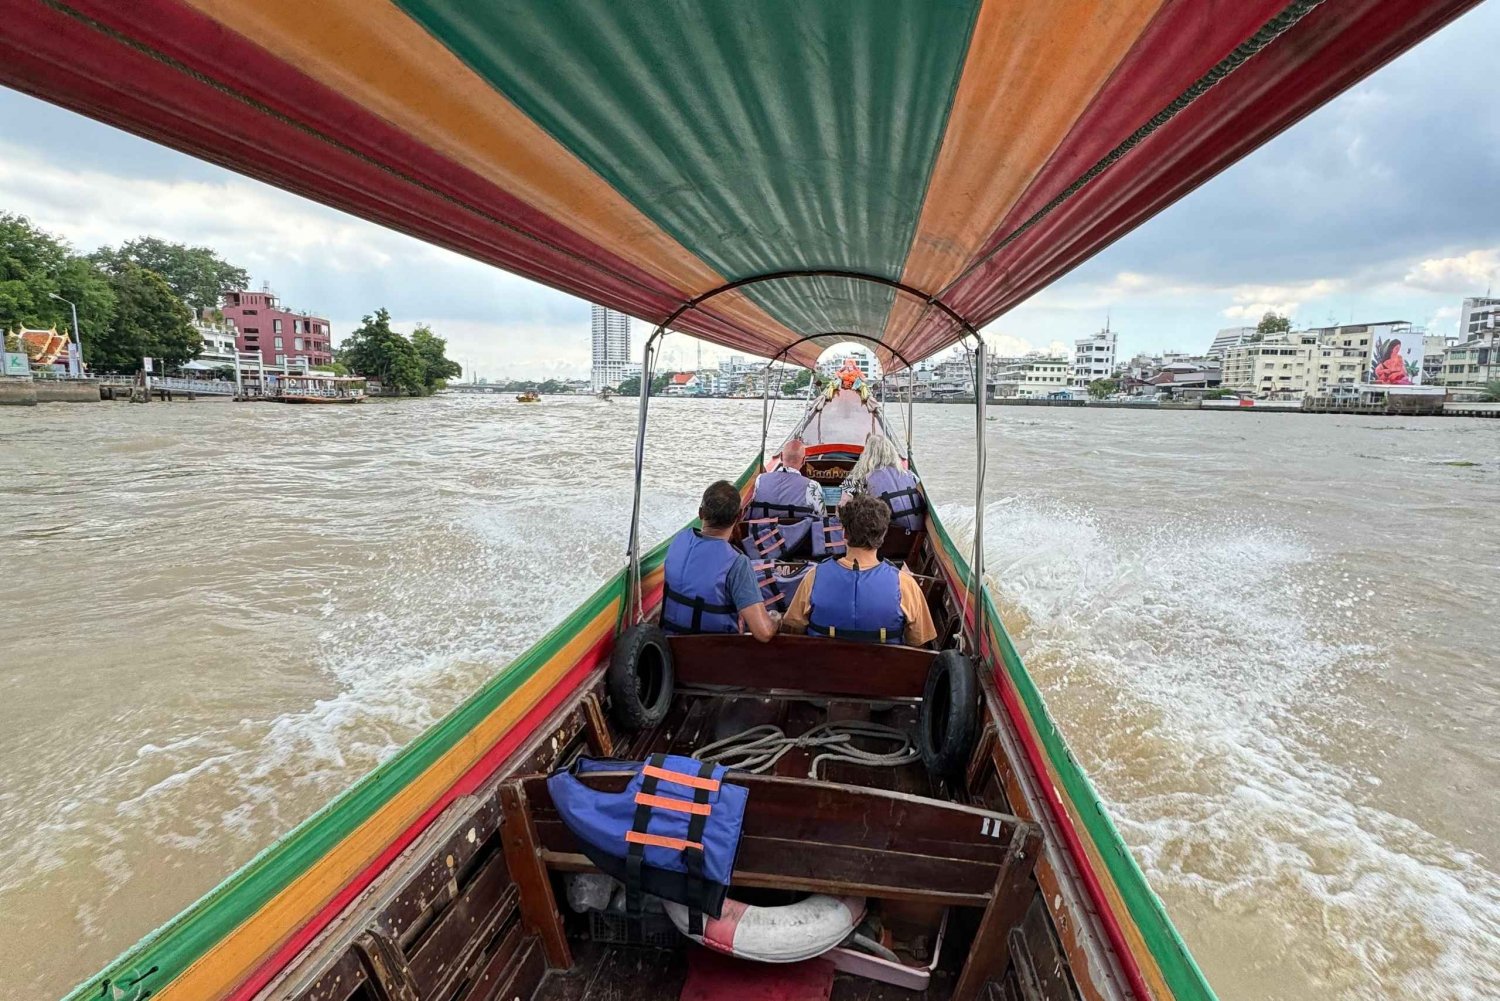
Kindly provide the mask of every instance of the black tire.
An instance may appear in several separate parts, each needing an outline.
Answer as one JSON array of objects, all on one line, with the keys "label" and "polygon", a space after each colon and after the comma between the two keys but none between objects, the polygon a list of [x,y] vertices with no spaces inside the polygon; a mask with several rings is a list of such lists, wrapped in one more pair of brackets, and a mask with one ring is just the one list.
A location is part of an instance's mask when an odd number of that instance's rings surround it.
[{"label": "black tire", "polygon": [[918,729],[918,746],[929,773],[936,779],[953,780],[963,777],[976,741],[978,732],[978,699],[974,665],[970,659],[956,650],[949,649],[940,652],[933,661],[925,684]]},{"label": "black tire", "polygon": [[644,623],[629,628],[616,640],[606,678],[611,714],[618,725],[628,733],[656,727],[665,718],[673,697],[674,679],[672,655],[665,633],[655,625]]}]

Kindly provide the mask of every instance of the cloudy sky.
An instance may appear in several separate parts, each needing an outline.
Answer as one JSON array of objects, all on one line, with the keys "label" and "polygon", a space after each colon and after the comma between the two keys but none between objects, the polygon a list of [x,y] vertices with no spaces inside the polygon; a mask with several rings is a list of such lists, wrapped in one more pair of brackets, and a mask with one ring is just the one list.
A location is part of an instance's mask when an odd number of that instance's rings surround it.
[{"label": "cloudy sky", "polygon": [[[1268,308],[1291,314],[1299,324],[1404,319],[1452,334],[1460,299],[1500,287],[1500,104],[1494,58],[1500,46],[1500,0],[1490,0],[991,326],[987,332],[1007,353],[1066,342],[1101,327],[1107,314],[1123,351],[1204,350],[1219,327],[1252,323]],[[337,334],[353,329],[362,315],[384,304],[404,330],[424,321],[450,340],[450,354],[489,377],[585,376],[589,361],[588,304],[0,88],[0,210],[19,212],[85,250],[144,234],[213,247],[272,286],[290,306],[327,315]],[[697,357],[694,341],[669,338],[666,365],[688,365]],[[705,364],[721,354],[705,346]]]}]

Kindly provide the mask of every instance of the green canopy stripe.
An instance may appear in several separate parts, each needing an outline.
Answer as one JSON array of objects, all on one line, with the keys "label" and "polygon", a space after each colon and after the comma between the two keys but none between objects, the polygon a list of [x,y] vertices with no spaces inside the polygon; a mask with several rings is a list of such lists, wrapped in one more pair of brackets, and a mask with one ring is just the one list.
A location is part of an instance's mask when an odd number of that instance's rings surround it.
[{"label": "green canopy stripe", "polygon": [[[573,0],[551,4],[505,0],[480,5],[453,0],[395,0],[424,28],[670,235],[729,280],[784,270],[829,268],[901,278],[961,72],[980,0],[867,0],[852,4],[814,4],[793,0],[752,2]],[[802,335],[840,329],[880,336],[894,295],[887,287],[830,280],[831,301],[809,295],[801,280],[745,290],[774,317]]]}]

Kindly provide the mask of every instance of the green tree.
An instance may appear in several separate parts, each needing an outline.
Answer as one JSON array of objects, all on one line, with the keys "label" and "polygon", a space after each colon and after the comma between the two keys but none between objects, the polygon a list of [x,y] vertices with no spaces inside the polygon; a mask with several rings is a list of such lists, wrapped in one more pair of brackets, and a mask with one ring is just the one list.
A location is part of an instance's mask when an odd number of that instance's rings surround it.
[{"label": "green tree", "polygon": [[98,370],[130,372],[139,368],[144,357],[158,358],[166,368],[177,367],[201,353],[202,341],[192,324],[192,314],[160,276],[151,270],[126,262],[111,274],[110,283],[116,305],[112,323],[84,351],[92,367]]},{"label": "green tree", "polygon": [[783,395],[792,395],[805,388],[813,380],[813,374],[811,370],[804,369],[795,374],[790,380],[783,382],[781,389]]},{"label": "green tree", "polygon": [[[640,396],[640,376],[631,376],[621,382],[616,391],[619,396]],[[659,396],[662,390],[671,380],[674,374],[669,372],[656,375],[652,380],[650,396]]]},{"label": "green tree", "polygon": [[211,248],[165,241],[155,237],[142,237],[122,243],[119,248],[102,247],[91,256],[92,260],[111,271],[129,262],[157,272],[185,304],[196,310],[216,309],[224,292],[248,287],[249,275],[247,271],[224,260]]},{"label": "green tree", "polygon": [[413,332],[410,341],[422,368],[422,381],[425,393],[429,394],[444,387],[448,379],[459,377],[462,373],[461,365],[445,357],[446,339],[436,336],[427,325],[419,325]]},{"label": "green tree", "polygon": [[1487,383],[1483,392],[1482,399],[1486,402],[1500,402],[1500,380],[1492,380]]},{"label": "green tree", "polygon": [[0,331],[22,327],[72,329],[72,314],[67,303],[50,297],[54,293],[76,304],[83,333],[85,359],[92,365],[91,343],[113,320],[114,298],[108,276],[76,254],[66,242],[32,225],[25,217],[0,212]]},{"label": "green tree", "polygon": [[1291,331],[1291,320],[1287,317],[1268,311],[1263,316],[1257,325],[1256,330],[1261,337],[1268,334]]},{"label": "green tree", "polygon": [[344,339],[338,350],[338,360],[356,374],[371,378],[379,378],[385,392],[416,396],[426,393],[423,364],[411,342],[390,327],[390,313],[381,307],[374,314],[363,317],[361,326]]},{"label": "green tree", "polygon": [[1090,398],[1095,399],[1104,399],[1119,391],[1120,381],[1114,378],[1093,380],[1087,387]]}]

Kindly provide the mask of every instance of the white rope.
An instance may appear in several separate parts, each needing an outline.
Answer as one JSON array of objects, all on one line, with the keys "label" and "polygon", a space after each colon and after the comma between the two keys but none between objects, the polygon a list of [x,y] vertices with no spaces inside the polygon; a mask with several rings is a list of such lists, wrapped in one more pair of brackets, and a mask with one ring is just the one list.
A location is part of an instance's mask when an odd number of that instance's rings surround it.
[{"label": "white rope", "polygon": [[[723,765],[729,769],[761,774],[771,771],[782,757],[793,748],[823,749],[811,761],[809,777],[816,778],[822,761],[843,761],[873,767],[897,767],[918,760],[919,752],[905,731],[881,724],[858,721],[820,723],[799,737],[788,737],[779,727],[769,724],[758,726],[701,747],[692,753],[693,759]],[[855,737],[896,743],[896,750],[883,752],[867,750],[854,744]]]}]

